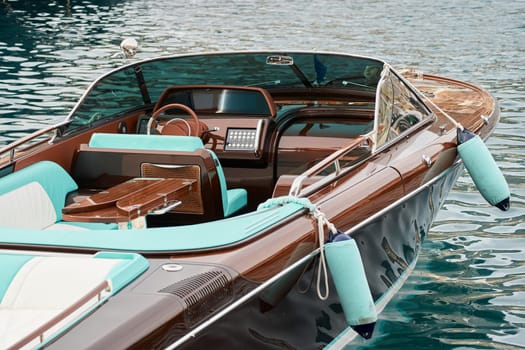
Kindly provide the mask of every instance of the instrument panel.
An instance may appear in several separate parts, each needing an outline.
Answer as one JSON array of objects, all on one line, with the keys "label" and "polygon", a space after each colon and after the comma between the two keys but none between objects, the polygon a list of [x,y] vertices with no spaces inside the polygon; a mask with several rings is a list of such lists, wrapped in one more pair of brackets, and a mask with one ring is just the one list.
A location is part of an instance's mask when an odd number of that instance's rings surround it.
[{"label": "instrument panel", "polygon": [[258,141],[257,129],[253,128],[229,128],[227,131],[225,144],[224,147],[225,151],[257,151]]},{"label": "instrument panel", "polygon": [[261,142],[261,136],[264,124],[264,119],[259,119],[257,123],[256,127],[229,127],[227,130],[224,147],[224,151],[249,151],[253,152],[257,156],[261,147],[260,140]]},{"label": "instrument panel", "polygon": [[[271,134],[274,127],[274,122],[269,118],[246,119],[238,118],[210,118],[207,116],[201,116],[201,121],[207,125],[209,130],[209,139],[205,146],[214,151],[221,160],[236,161],[255,161],[256,163],[265,162],[267,152],[265,139]],[[147,134],[147,126],[148,116],[144,115],[139,117],[136,128],[138,134]]]},{"label": "instrument panel", "polygon": [[233,119],[224,119],[206,120],[206,124],[220,130],[211,134],[211,139],[213,139],[213,135],[218,136],[222,140],[213,144],[213,141],[209,141],[207,147],[210,145],[221,161],[226,160],[252,161],[265,163],[267,156],[267,143],[266,139],[271,135],[274,125],[273,121],[269,118],[247,119]]}]

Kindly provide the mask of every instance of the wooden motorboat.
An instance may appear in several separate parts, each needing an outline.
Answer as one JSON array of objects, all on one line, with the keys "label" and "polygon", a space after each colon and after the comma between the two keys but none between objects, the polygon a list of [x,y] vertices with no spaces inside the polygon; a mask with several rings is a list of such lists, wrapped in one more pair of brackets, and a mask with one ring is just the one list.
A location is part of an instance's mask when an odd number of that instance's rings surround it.
[{"label": "wooden motorboat", "polygon": [[465,165],[486,200],[504,211],[510,206],[508,186],[483,142],[492,133],[499,119],[499,104],[487,91],[467,83],[410,70],[398,72],[382,60],[352,55],[318,52],[232,52],[173,56],[133,62],[100,77],[88,89],[64,121],[25,137],[0,149],[0,260],[3,266],[0,281],[0,346],[7,348],[92,349],[199,348],[341,348],[358,335],[371,338],[378,315],[414,269],[421,246],[441,205]]}]

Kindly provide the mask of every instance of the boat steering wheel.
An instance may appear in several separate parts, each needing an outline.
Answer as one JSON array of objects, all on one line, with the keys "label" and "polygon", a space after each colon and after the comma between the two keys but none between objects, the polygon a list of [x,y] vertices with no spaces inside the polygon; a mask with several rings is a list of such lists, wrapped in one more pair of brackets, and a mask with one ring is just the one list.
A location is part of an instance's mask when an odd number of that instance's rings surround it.
[{"label": "boat steering wheel", "polygon": [[192,120],[188,120],[181,118],[173,118],[164,124],[162,128],[159,132],[162,135],[181,135],[202,137],[208,127],[200,120],[195,112],[189,107],[185,105],[176,103],[168,104],[160,108],[154,112],[148,121],[147,126],[147,134],[150,135],[152,126],[156,124],[158,119],[159,115],[168,110],[173,109],[177,109],[182,110],[191,116]]}]

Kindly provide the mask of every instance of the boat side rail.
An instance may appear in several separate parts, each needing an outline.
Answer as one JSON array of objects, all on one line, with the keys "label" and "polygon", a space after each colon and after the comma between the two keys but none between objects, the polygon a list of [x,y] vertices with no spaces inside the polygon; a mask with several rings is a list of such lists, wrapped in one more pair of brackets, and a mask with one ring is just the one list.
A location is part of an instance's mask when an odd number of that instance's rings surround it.
[{"label": "boat side rail", "polygon": [[[0,149],[0,164],[7,153],[8,155],[8,164],[9,164],[16,160],[16,152],[17,148],[21,147],[25,147],[19,150],[20,154],[24,154],[33,147],[34,147],[44,142],[52,143],[55,138],[60,135],[64,127],[71,123],[71,121],[62,121],[62,122],[46,127],[28,135],[17,140]],[[39,140],[37,139],[43,136],[51,133],[53,134]]]},{"label": "boat side rail", "polygon": [[306,171],[295,178],[290,188],[289,195],[294,196],[298,196],[302,188],[303,184],[306,180],[315,176],[330,166],[334,166],[336,176],[340,173],[341,169],[340,160],[347,154],[358,147],[366,143],[369,147],[372,143],[372,137],[370,133],[366,135],[362,135],[354,139],[344,147],[334,152]]},{"label": "boat side rail", "polygon": [[78,310],[87,304],[93,299],[96,298],[97,302],[101,301],[103,297],[103,292],[111,292],[111,286],[108,280],[104,280],[71,305],[60,312],[48,321],[34,330],[14,344],[12,344],[8,349],[18,349],[29,344],[34,340],[38,338],[41,345],[44,341],[44,333],[64,320]]}]

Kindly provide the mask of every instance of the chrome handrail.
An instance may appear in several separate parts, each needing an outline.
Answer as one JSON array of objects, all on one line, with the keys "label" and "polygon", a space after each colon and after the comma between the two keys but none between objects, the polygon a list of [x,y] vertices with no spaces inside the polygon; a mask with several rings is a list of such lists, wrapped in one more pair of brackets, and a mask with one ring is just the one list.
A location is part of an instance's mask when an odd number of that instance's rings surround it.
[{"label": "chrome handrail", "polygon": [[64,126],[68,125],[72,122],[67,120],[47,127],[36,131],[16,141],[15,141],[0,149],[0,160],[5,153],[9,153],[9,163],[13,162],[15,158],[15,152],[16,148],[22,146],[39,137],[43,135],[52,132],[56,133],[50,138],[49,142],[52,142],[57,135],[57,130]]},{"label": "chrome handrail", "polygon": [[329,166],[334,165],[336,175],[340,173],[341,169],[340,165],[339,160],[349,152],[366,142],[370,145],[372,142],[372,134],[368,134],[366,135],[362,135],[354,139],[348,144],[344,147],[332,153],[314,166],[295,178],[290,188],[289,195],[294,196],[298,196],[301,189],[302,185],[305,180],[318,174]]},{"label": "chrome handrail", "polygon": [[48,321],[17,341],[16,343],[11,345],[8,349],[18,349],[28,344],[38,338],[40,343],[42,344],[44,340],[44,333],[65,319],[86,304],[92,299],[97,297],[97,302],[102,301],[102,294],[104,291],[111,292],[111,285],[108,280],[104,280],[85,294],[75,302],[60,312]]}]

